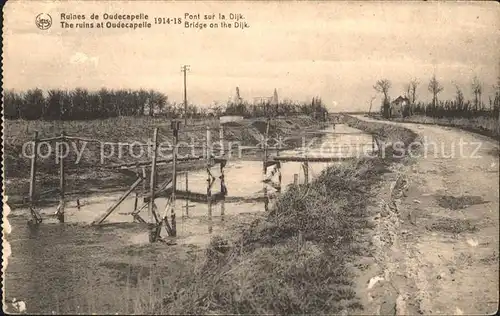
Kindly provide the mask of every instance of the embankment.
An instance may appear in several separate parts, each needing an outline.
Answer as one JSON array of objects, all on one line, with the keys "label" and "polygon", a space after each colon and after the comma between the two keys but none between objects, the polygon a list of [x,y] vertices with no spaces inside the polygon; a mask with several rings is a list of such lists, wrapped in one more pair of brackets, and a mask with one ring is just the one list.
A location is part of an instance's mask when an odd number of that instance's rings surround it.
[{"label": "embankment", "polygon": [[[206,252],[206,260],[166,296],[177,299],[167,300],[150,312],[176,314],[206,314],[210,313],[237,314],[330,314],[344,312],[359,312],[363,306],[356,292],[354,267],[359,257],[371,252],[371,246],[366,240],[366,232],[373,226],[367,216],[367,208],[374,190],[395,158],[388,151],[386,157],[366,158],[326,169],[308,188],[291,186],[278,200],[276,205],[265,218],[255,220],[236,240],[225,240],[215,236]],[[406,129],[378,123],[366,123],[352,117],[346,117],[346,124],[370,132],[375,132],[386,142],[400,142],[407,146],[416,139],[416,134]]]}]

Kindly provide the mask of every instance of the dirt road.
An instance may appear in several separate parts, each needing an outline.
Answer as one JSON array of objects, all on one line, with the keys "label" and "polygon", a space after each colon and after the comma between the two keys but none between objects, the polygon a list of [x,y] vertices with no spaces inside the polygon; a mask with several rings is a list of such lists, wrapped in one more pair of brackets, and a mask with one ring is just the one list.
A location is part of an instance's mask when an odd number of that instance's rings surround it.
[{"label": "dirt road", "polygon": [[368,314],[493,314],[498,309],[499,293],[499,144],[492,139],[456,129],[408,123],[387,123],[401,125],[415,131],[421,138],[422,146],[419,155],[393,167],[384,187],[379,188],[372,211],[375,228],[371,241],[374,248],[375,258],[365,266],[364,272],[360,276],[361,291]]}]

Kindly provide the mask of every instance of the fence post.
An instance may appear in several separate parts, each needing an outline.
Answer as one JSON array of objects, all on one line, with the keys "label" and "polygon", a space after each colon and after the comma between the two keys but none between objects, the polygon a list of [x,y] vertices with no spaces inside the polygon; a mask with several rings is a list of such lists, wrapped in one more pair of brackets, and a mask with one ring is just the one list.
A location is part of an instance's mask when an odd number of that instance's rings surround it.
[{"label": "fence post", "polygon": [[35,195],[36,167],[36,161],[38,153],[38,148],[37,150],[38,144],[38,131],[34,131],[33,152],[33,156],[31,160],[30,179],[30,186],[29,190],[30,200],[31,204],[33,204],[35,200]]},{"label": "fence post", "polygon": [[60,157],[59,156],[60,172],[60,201],[57,212],[57,215],[59,222],[64,223],[65,201],[65,173],[64,160],[64,156],[62,153],[63,148],[63,144],[65,141],[65,135],[62,131],[61,136],[62,143],[59,144],[59,152],[58,150]]},{"label": "fence post", "polygon": [[176,197],[177,175],[177,152],[178,148],[177,147],[178,142],[179,122],[174,120],[173,125],[173,149],[172,156],[173,154],[172,173],[172,179],[171,210],[171,220],[172,236],[176,237],[176,228],[175,207]]},{"label": "fence post", "polygon": [[158,219],[155,212],[154,207],[155,194],[156,182],[156,175],[157,153],[157,145],[158,128],[156,128],[155,127],[153,136],[152,153],[151,173],[150,176],[150,199],[148,207],[148,210],[150,218],[152,217],[156,220],[156,224],[158,224]]},{"label": "fence post", "polygon": [[[185,177],[185,187],[186,193],[187,195],[189,191],[188,182],[188,173],[186,170]],[[189,200],[190,199],[186,198],[185,207],[185,212],[187,218],[189,215]]]},{"label": "fence post", "polygon": [[[137,211],[139,195],[139,193],[136,189],[135,193],[134,208],[133,214],[134,213]],[[142,176],[139,173],[138,165],[137,164],[135,172],[136,176],[136,178],[140,178]]]},{"label": "fence post", "polygon": [[38,152],[38,131],[34,131],[33,150],[33,157],[31,158],[30,175],[30,185],[29,190],[30,208],[32,219],[36,225],[42,222],[42,218],[35,208],[36,192],[36,177],[37,167],[36,163]]},{"label": "fence post", "polygon": [[212,233],[212,199],[211,195],[212,177],[210,172],[211,152],[212,154],[211,147],[211,133],[210,128],[208,125],[206,128],[206,154],[207,182],[207,194],[208,216],[209,225],[208,229],[209,233]]},{"label": "fence post", "polygon": [[372,134],[371,133],[372,139],[372,155],[375,151],[375,136]]},{"label": "fence post", "polygon": [[220,124],[219,131],[219,136],[221,151],[221,155],[222,157],[225,153],[224,142],[224,129],[222,124]]},{"label": "fence post", "polygon": [[[309,166],[307,159],[304,163],[303,162],[304,178],[304,183],[307,185],[309,182]],[[305,153],[306,159],[308,158],[308,156],[309,150],[307,146],[305,149]]]},{"label": "fence post", "polygon": [[224,169],[224,165],[221,161],[220,170],[221,175],[220,178],[221,184],[220,189],[221,195],[222,193],[220,204],[221,202],[221,213],[222,219],[221,217],[222,222],[224,220],[225,210],[225,203],[226,189],[225,182]]},{"label": "fence post", "polygon": [[[270,122],[270,118],[267,118],[266,131],[264,136],[263,145],[263,181],[264,181],[265,181],[267,176],[268,154],[268,146],[267,146]],[[269,209],[269,198],[268,193],[267,184],[264,182],[263,183],[264,203],[266,213]]]},{"label": "fence post", "polygon": [[306,186],[309,182],[309,166],[308,161],[306,161],[303,163],[304,177],[304,184],[306,184]]}]

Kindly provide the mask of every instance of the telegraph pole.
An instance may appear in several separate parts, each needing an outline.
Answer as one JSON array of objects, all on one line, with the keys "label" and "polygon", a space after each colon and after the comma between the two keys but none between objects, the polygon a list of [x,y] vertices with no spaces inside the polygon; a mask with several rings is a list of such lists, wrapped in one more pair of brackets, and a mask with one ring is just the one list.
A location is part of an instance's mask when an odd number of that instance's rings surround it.
[{"label": "telegraph pole", "polygon": [[186,83],[187,71],[188,71],[190,66],[188,65],[183,65],[181,68],[182,73],[183,71],[184,77],[184,108],[185,122],[185,126],[187,126],[187,88]]}]

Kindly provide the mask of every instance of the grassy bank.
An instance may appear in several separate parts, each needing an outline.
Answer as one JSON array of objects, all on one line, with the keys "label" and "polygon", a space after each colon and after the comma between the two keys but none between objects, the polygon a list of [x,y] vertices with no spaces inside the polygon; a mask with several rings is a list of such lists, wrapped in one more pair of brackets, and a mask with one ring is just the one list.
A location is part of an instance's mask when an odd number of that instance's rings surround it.
[{"label": "grassy bank", "polygon": [[[215,237],[207,251],[205,260],[168,296],[177,298],[156,308],[154,312],[177,314],[235,313],[242,314],[305,314],[351,312],[363,310],[354,290],[352,267],[358,255],[369,252],[369,245],[363,242],[362,234],[371,227],[366,217],[366,207],[369,202],[371,190],[381,179],[392,159],[389,157],[385,159],[380,158],[364,159],[329,168],[311,183],[309,188],[291,186],[279,199],[267,217],[253,222],[237,240],[229,241]],[[354,118],[346,118],[349,125],[371,132],[375,132],[387,141],[401,141],[407,145],[416,139],[416,135],[408,130],[379,123],[361,122]]]},{"label": "grassy bank", "polygon": [[[81,194],[106,191],[121,191],[134,182],[134,176],[107,169],[108,165],[141,161],[149,161],[151,157],[148,147],[144,146],[150,141],[155,127],[159,128],[160,151],[165,156],[169,156],[172,136],[170,121],[162,118],[140,117],[119,117],[88,121],[41,121],[9,120],[5,121],[5,156],[4,160],[5,168],[6,190],[11,206],[23,204],[23,198],[28,197],[29,185],[30,159],[23,154],[23,146],[33,140],[33,133],[38,130],[39,138],[48,138],[58,136],[64,131],[67,135],[99,140],[105,143],[81,142],[71,141],[69,155],[65,161],[67,173],[66,180],[67,192]],[[250,119],[224,125],[224,137],[226,144],[230,141],[234,145],[256,145],[260,143],[266,126],[265,119]],[[58,176],[59,167],[56,161],[54,141],[50,148],[45,145],[40,148],[41,153],[46,157],[37,159],[37,192],[43,192],[59,186]],[[318,122],[307,116],[299,116],[280,120],[271,120],[270,137],[281,135],[288,138],[291,146],[299,144],[299,131],[305,128],[318,127]],[[180,133],[179,141],[184,144],[180,149],[180,154],[189,154],[202,155],[202,148],[193,150],[187,146],[205,146],[206,126],[218,127],[218,120],[198,120],[188,127],[190,131]],[[182,164],[178,167],[180,171],[186,169],[190,170],[203,167],[203,161]],[[168,176],[171,168],[160,168],[160,178]],[[212,142],[219,143],[219,132],[212,130]],[[117,143],[142,144],[132,147],[106,144],[106,143]],[[83,153],[77,164],[77,151]],[[27,154],[31,154],[30,145],[25,147]],[[248,151],[247,155],[256,154]],[[110,154],[113,149],[114,154]]]}]

